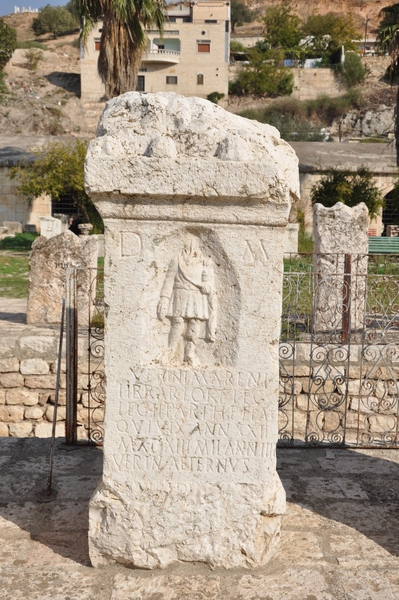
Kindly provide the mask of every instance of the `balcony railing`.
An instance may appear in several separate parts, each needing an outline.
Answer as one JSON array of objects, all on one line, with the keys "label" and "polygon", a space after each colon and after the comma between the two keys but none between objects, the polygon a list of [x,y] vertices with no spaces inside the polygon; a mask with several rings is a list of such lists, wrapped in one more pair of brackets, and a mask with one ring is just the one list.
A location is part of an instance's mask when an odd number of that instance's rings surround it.
[{"label": "balcony railing", "polygon": [[178,63],[180,59],[180,51],[171,50],[165,49],[160,49],[152,48],[147,50],[143,57],[143,60],[149,62],[149,61],[154,62],[161,62]]}]

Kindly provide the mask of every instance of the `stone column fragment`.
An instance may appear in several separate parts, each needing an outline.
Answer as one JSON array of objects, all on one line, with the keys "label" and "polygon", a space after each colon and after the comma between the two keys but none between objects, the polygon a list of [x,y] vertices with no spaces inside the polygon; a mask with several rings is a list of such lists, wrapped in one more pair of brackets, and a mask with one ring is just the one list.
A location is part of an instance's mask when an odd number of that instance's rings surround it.
[{"label": "stone column fragment", "polygon": [[80,325],[88,325],[89,309],[89,303],[94,299],[90,297],[90,291],[95,294],[95,284],[98,253],[98,245],[97,236],[80,238],[70,231],[67,231],[48,239],[42,236],[38,237],[33,244],[29,262],[30,267],[27,312],[27,324],[43,323],[56,324],[60,322],[61,316],[62,300],[65,295],[66,269],[70,267],[79,267],[77,274],[78,316]]},{"label": "stone column fragment", "polygon": [[108,102],[98,126],[97,138],[90,143],[86,161],[86,188],[105,222],[105,300],[107,308],[105,343],[106,404],[103,477],[90,502],[90,557],[94,567],[115,562],[142,568],[164,567],[174,561],[199,561],[226,567],[264,565],[279,537],[281,515],[285,508],[285,494],[276,471],[278,388],[278,345],[281,309],[283,242],[292,196],[299,192],[297,156],[272,127],[232,115],[205,100],[164,93],[150,94],[129,93]]},{"label": "stone column fragment", "polygon": [[[313,328],[315,332],[330,332],[332,336],[343,328],[343,320],[345,311],[350,313],[349,327],[354,330],[362,328],[364,320],[364,307],[367,269],[368,265],[368,227],[369,221],[368,210],[365,204],[361,203],[352,208],[338,202],[332,208],[327,208],[320,204],[314,204],[314,265],[315,279]],[[345,254],[351,255],[350,264],[345,268]]]}]

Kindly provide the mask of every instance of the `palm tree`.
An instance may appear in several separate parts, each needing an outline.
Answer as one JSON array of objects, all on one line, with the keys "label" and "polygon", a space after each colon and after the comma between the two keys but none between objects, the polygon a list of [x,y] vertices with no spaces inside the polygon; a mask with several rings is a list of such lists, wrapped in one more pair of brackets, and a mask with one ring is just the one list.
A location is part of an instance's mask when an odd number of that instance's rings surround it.
[{"label": "palm tree", "polygon": [[[380,15],[384,15],[379,27],[377,39],[379,49],[384,52],[389,52],[391,58],[389,69],[391,84],[393,84],[394,79],[399,73],[399,2],[381,9]],[[399,87],[398,85],[395,116],[395,134],[396,162],[399,167]]]},{"label": "palm tree", "polygon": [[108,99],[135,89],[136,85],[137,75],[146,41],[145,28],[154,25],[162,32],[166,7],[165,0],[76,0],[76,7],[82,21],[82,42],[86,43],[88,35],[96,22],[103,21],[98,62],[98,72],[105,86],[105,94]]}]

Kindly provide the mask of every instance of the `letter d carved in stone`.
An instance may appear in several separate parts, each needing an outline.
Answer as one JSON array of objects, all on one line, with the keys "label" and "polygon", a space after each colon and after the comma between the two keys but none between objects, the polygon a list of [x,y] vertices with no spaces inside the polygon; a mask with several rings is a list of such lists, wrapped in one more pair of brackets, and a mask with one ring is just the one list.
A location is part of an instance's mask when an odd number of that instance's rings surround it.
[{"label": "letter d carved in stone", "polygon": [[278,386],[278,345],[281,311],[283,241],[292,197],[299,193],[297,157],[274,128],[233,115],[203,99],[182,97],[172,93],[142,94],[135,92],[110,100],[100,120],[97,138],[90,143],[86,163],[86,188],[105,222],[105,301],[109,307],[105,336],[106,394],[103,477],[90,502],[89,550],[94,567],[116,562],[145,569],[163,568],[175,561],[199,561],[222,567],[254,567],[266,564],[279,538],[281,516],[285,509],[285,494],[276,470]]}]

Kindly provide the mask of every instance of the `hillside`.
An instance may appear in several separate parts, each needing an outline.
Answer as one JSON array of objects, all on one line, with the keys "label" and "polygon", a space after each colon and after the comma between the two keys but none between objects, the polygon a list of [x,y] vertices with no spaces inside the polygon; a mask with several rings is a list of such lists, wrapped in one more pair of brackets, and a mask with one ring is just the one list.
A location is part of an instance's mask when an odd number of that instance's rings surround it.
[{"label": "hillside", "polygon": [[[17,49],[6,68],[6,81],[11,94],[0,107],[0,131],[5,135],[71,135],[80,137],[90,137],[94,135],[99,116],[103,108],[103,103],[83,104],[80,98],[80,80],[79,49],[77,43],[78,33],[56,39],[46,36],[35,38],[31,26],[35,14],[22,13],[6,16],[5,21],[17,30],[18,41],[37,40],[44,44],[43,60],[39,63],[36,72],[27,69],[26,50]],[[370,31],[378,25],[378,12],[389,3],[385,1],[365,0],[326,0],[322,3],[311,0],[304,2],[297,0],[293,4],[302,18],[318,8],[321,13],[331,10],[338,12],[349,12],[355,16],[361,33],[367,14],[371,20],[368,25]],[[370,72],[362,89],[365,100],[363,111],[376,110],[381,104],[392,106],[395,100],[396,90],[382,79],[387,59]],[[233,112],[240,112],[246,108],[261,108],[271,102],[256,98],[230,98],[224,107]],[[253,23],[237,29],[237,33],[245,36],[249,34],[260,33],[262,26],[258,23]],[[283,0],[265,0],[261,3],[249,0],[254,8],[260,11]]]},{"label": "hillside", "polygon": [[[360,39],[364,36],[366,20],[368,18],[368,32],[374,35],[380,21],[379,14],[382,8],[393,4],[393,1],[381,0],[322,0],[292,0],[291,4],[294,10],[299,16],[303,20],[313,13],[325,14],[329,12],[352,15],[356,26],[359,32]],[[285,0],[246,0],[246,4],[258,14],[261,15],[267,8],[282,4]],[[255,22],[238,29],[236,33],[261,33],[262,26],[259,22]]]}]

